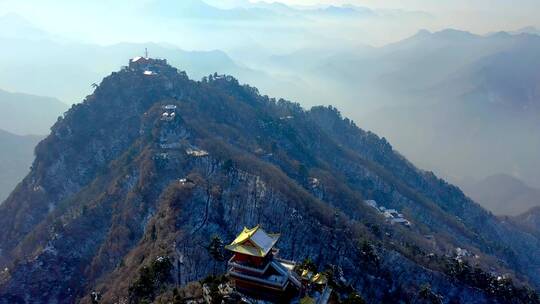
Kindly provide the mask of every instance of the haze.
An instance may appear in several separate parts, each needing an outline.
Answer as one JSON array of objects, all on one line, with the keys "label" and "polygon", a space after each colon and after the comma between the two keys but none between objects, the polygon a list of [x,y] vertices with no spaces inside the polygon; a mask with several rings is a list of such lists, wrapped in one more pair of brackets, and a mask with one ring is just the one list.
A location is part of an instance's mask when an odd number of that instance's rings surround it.
[{"label": "haze", "polygon": [[[539,25],[540,9],[538,3],[533,0],[503,1],[499,0],[493,1],[484,0],[480,1],[436,1],[418,0],[414,1],[366,0],[307,1],[299,0],[290,0],[281,2],[303,8],[327,5],[356,5],[376,10],[385,10],[385,17],[391,15],[393,20],[386,20],[355,21],[356,27],[349,28],[339,27],[332,30],[355,35],[347,35],[348,42],[365,43],[373,45],[383,45],[407,37],[419,29],[438,30],[451,27],[478,33],[485,33]],[[90,2],[57,0],[39,1],[34,0],[26,1],[5,0],[0,2],[0,13],[16,13],[31,20],[40,27],[64,37],[96,43],[107,44],[123,41],[161,41],[174,42],[189,48],[201,49],[224,48],[223,39],[213,43],[199,39],[195,32],[188,31],[183,23],[184,32],[171,31],[169,20],[148,20],[149,15],[145,7],[156,5],[184,5],[194,1],[170,1],[136,0],[132,1],[122,0],[113,2],[100,0]],[[246,7],[268,2],[250,2],[246,0],[210,0],[206,2],[222,8]],[[273,27],[287,27],[299,28],[298,24],[292,25],[281,22]],[[198,28],[208,26],[208,22],[193,24],[189,22],[191,26]],[[426,18],[418,18],[404,13],[421,13]],[[245,24],[233,27],[255,29]],[[257,31],[248,31],[252,35],[256,35]],[[325,27],[336,25],[326,23]],[[328,33],[338,34],[329,30]],[[300,28],[306,28],[304,23]]]}]

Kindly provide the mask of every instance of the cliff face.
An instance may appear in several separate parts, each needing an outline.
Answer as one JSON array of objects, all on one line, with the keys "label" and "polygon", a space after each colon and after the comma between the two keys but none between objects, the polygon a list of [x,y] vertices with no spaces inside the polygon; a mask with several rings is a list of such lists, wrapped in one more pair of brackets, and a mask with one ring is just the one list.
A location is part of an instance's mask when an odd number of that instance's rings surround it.
[{"label": "cliff face", "polygon": [[[433,292],[442,295],[445,302],[505,303],[505,292],[481,285],[472,274],[465,277],[463,267],[471,265],[484,269],[482,273],[507,274],[517,282],[540,286],[540,242],[538,237],[504,224],[464,196],[459,189],[415,167],[394,151],[387,141],[360,129],[332,108],[317,108],[307,111],[292,103],[260,96],[254,88],[240,85],[231,77],[215,76],[196,83],[170,66],[161,65],[157,75],[145,75],[139,70],[124,69],[105,78],[96,91],[81,104],[75,106],[53,127],[52,132],[38,147],[32,171],[0,208],[0,270],[0,303],[70,303],[78,300],[87,301],[91,291],[100,290],[106,303],[127,299],[141,268],[160,256],[168,256],[176,262],[171,284],[199,280],[216,270],[224,271],[224,264],[213,262],[205,248],[211,236],[218,235],[228,242],[244,226],[262,225],[269,231],[281,233],[281,256],[297,261],[310,256],[318,265],[333,264],[340,265],[349,281],[370,302],[415,301],[422,285],[429,283]],[[380,213],[363,202],[369,198],[396,210],[413,223],[410,228],[392,223]],[[468,253],[455,258],[457,247],[466,248]],[[516,304],[525,301],[515,296]]]}]

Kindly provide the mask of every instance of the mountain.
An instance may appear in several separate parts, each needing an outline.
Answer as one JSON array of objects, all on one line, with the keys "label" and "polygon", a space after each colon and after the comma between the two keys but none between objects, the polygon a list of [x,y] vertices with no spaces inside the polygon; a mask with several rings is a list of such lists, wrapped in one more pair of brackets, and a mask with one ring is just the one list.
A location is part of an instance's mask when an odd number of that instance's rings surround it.
[{"label": "mountain", "polygon": [[[213,75],[201,81],[190,80],[187,75],[161,61],[151,60],[152,75],[135,64],[107,76],[83,102],[74,106],[53,127],[50,135],[38,145],[31,171],[0,208],[0,284],[0,303],[90,302],[89,295],[93,290],[102,294],[104,303],[151,301],[171,296],[175,285],[203,279],[215,271],[225,271],[224,265],[212,261],[205,248],[214,234],[229,242],[245,226],[260,224],[268,230],[281,233],[280,248],[282,257],[298,261],[309,257],[320,267],[329,263],[338,265],[351,284],[369,303],[413,302],[427,293],[448,303],[540,303],[540,298],[526,285],[540,290],[540,238],[500,220],[469,199],[457,188],[436,177],[433,173],[419,170],[392,148],[386,140],[363,130],[332,107],[317,107],[307,110],[292,102],[261,96],[256,88],[241,84],[231,76]],[[395,209],[412,223],[410,227],[393,224],[363,200],[375,200],[382,206]],[[174,261],[174,274],[156,278],[155,261],[162,261],[165,257]]]},{"label": "mountain", "polygon": [[533,233],[540,236],[540,207],[534,207],[520,215],[515,217],[513,220],[516,224],[516,225],[526,228],[524,229],[528,229]]},{"label": "mountain", "polygon": [[234,21],[241,20],[248,20],[258,18],[267,18],[273,16],[272,12],[264,9],[251,9],[239,8],[223,9],[208,4],[204,1],[200,0],[186,0],[182,1],[160,0],[156,0],[147,4],[144,10],[146,13],[150,13],[158,17],[163,17],[189,19],[226,20]]},{"label": "mountain", "polygon": [[[270,92],[283,91],[295,85],[279,79],[275,79],[263,72],[251,69],[235,62],[225,53],[219,50],[203,51],[186,51],[169,44],[147,43],[120,43],[106,46],[72,41],[60,41],[48,38],[38,39],[29,39],[22,37],[4,37],[0,34],[0,43],[4,46],[0,52],[0,87],[13,92],[24,92],[44,96],[53,96],[70,105],[91,92],[91,85],[99,80],[111,70],[118,68],[126,58],[133,57],[144,53],[146,47],[154,57],[173,58],[173,63],[184,66],[186,70],[192,77],[199,78],[214,72],[226,73],[242,79],[250,79]],[[182,2],[174,2],[181,5]]]},{"label": "mountain", "polygon": [[510,33],[517,34],[523,34],[521,33],[529,34],[540,35],[540,30],[537,28],[533,26],[529,26],[516,30],[517,31],[513,31]]},{"label": "mountain", "polygon": [[410,38],[391,45],[369,51],[362,49],[357,54],[350,52],[345,56],[329,56],[316,67],[304,69],[320,83],[328,83],[329,90],[340,91],[340,107],[355,119],[363,122],[365,127],[390,139],[403,153],[421,166],[458,179],[468,175],[478,178],[504,172],[518,175],[534,187],[540,186],[540,163],[533,151],[540,150],[540,141],[534,134],[540,131],[537,119],[540,109],[539,103],[540,65],[537,54],[540,50],[540,36],[526,34],[514,35],[503,33],[487,36],[481,36],[457,30],[446,30],[434,33],[423,31]]},{"label": "mountain", "polygon": [[[410,140],[416,129],[424,129],[426,134],[422,142],[430,142],[431,151],[425,150],[422,155],[433,165],[437,166],[450,175],[457,176],[481,174],[490,175],[500,172],[511,172],[523,177],[526,182],[534,186],[540,185],[539,167],[540,163],[532,152],[540,148],[540,141],[532,135],[539,129],[536,118],[540,110],[538,87],[540,61],[533,55],[540,50],[540,37],[528,35],[504,36],[474,39],[482,41],[486,39],[490,43],[503,45],[491,50],[492,54],[486,54],[454,71],[444,80],[423,91],[419,99],[428,103],[414,104],[404,111],[399,106],[381,111],[381,115],[389,115],[385,119],[396,118],[396,122],[402,125],[404,132],[410,134],[404,137]],[[412,140],[405,154],[410,155],[411,150],[428,148],[418,140]],[[438,165],[432,155],[446,155],[448,161],[442,161]],[[373,119],[384,119],[384,117],[373,115]],[[473,172],[466,168],[475,168]],[[456,149],[452,147],[464,147]]]},{"label": "mountain", "polygon": [[317,9],[312,11],[312,13],[324,16],[330,17],[343,18],[343,17],[350,18],[356,18],[375,17],[376,13],[372,10],[366,7],[360,7],[351,5],[339,6],[330,5],[326,7]]},{"label": "mountain", "polygon": [[13,93],[0,90],[0,186],[0,203],[3,201],[28,172],[34,157],[33,152],[36,145],[44,136],[50,132],[50,129],[62,114],[68,109],[67,105],[53,98],[37,96],[20,93]]},{"label": "mountain", "polygon": [[[310,67],[322,75],[329,75],[345,82],[357,83],[358,79],[364,80],[360,83],[362,89],[375,85],[375,89],[387,91],[385,95],[380,95],[379,105],[399,105],[416,101],[418,97],[423,97],[422,102],[431,101],[424,95],[442,82],[458,80],[460,75],[475,66],[482,60],[498,54],[509,53],[517,57],[517,52],[528,50],[532,52],[537,48],[539,37],[528,35],[495,35],[487,37],[452,29],[447,29],[438,32],[420,31],[412,37],[367,52],[363,49],[357,50],[351,49],[347,57],[338,54],[320,62],[318,66]],[[404,94],[404,100],[395,99],[397,94]],[[454,94],[465,93],[461,91],[455,92],[449,91]],[[380,94],[385,92],[376,92]]]},{"label": "mountain", "polygon": [[54,98],[44,97],[20,93],[13,93],[0,90],[0,128],[9,132],[21,135],[36,134],[49,134],[50,128],[62,113],[66,111],[68,107],[67,105]]},{"label": "mountain", "polygon": [[521,180],[505,174],[500,174],[487,177],[483,180],[468,184],[460,185],[464,192],[487,209],[499,215],[507,215],[516,216],[525,212],[535,206],[540,206],[540,190],[529,186]]},{"label": "mountain", "polygon": [[7,38],[20,38],[33,40],[50,39],[51,37],[48,33],[38,28],[31,23],[27,20],[16,14],[11,13],[6,15],[0,16],[0,37]]},{"label": "mountain", "polygon": [[0,205],[8,195],[29,171],[33,160],[33,149],[42,138],[41,136],[21,136],[13,134],[0,130],[0,159]]},{"label": "mountain", "polygon": [[338,6],[332,5],[320,7],[297,8],[278,2],[266,3],[268,2],[243,3],[227,8],[218,7],[201,0],[186,0],[181,2],[168,0],[156,0],[147,4],[144,10],[156,16],[183,19],[195,19],[206,20],[211,19],[221,21],[254,21],[273,20],[290,21],[290,17],[300,18],[315,17],[334,18],[359,18],[372,17],[376,16],[375,12],[368,8],[350,5]]}]

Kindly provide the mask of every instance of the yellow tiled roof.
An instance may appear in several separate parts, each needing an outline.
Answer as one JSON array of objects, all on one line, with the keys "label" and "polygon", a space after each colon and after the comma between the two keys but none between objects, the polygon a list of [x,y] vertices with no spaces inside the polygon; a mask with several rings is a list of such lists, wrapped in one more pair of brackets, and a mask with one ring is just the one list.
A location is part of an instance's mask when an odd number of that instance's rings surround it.
[{"label": "yellow tiled roof", "polygon": [[321,273],[317,273],[311,280],[312,282],[316,284],[323,285],[327,283],[328,281],[327,277],[325,275]]},{"label": "yellow tiled roof", "polygon": [[307,279],[309,280],[313,275],[313,273],[307,269],[303,269],[301,276],[302,278]]},{"label": "yellow tiled roof", "polygon": [[302,279],[307,280],[308,280],[313,283],[321,285],[327,284],[328,280],[325,274],[321,273],[317,273],[315,274],[312,272],[306,269],[304,269],[301,274]]},{"label": "yellow tiled roof", "polygon": [[259,257],[264,257],[268,254],[275,244],[279,238],[280,234],[271,234],[267,233],[258,225],[251,229],[244,227],[243,231],[237,236],[233,242],[225,247],[227,249],[231,251],[243,254]]}]

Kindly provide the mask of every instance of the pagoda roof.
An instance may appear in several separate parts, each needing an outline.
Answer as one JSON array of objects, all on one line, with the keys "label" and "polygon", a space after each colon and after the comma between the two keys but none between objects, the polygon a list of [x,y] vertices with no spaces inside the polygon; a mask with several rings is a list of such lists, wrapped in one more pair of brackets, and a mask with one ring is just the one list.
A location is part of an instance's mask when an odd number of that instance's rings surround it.
[{"label": "pagoda roof", "polygon": [[265,257],[272,249],[278,240],[280,236],[279,234],[272,234],[268,233],[261,228],[259,224],[253,228],[250,229],[246,227],[244,227],[243,231],[237,236],[233,242],[225,247],[226,249],[237,253],[258,257]]},{"label": "pagoda roof", "polygon": [[143,60],[147,60],[147,58],[140,56],[138,56],[133,58],[132,57],[131,62],[137,62],[141,60],[141,61]]}]

